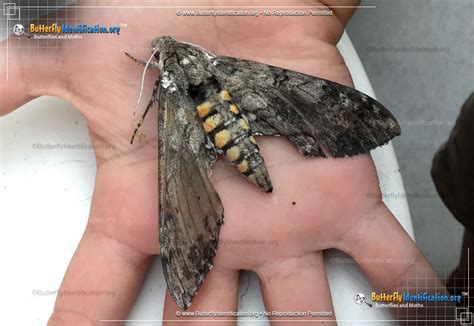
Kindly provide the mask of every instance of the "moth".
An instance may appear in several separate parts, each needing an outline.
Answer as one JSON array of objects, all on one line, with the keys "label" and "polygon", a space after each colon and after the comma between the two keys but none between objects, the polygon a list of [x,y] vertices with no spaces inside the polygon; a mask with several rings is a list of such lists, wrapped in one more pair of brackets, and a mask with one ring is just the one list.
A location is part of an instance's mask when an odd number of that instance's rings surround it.
[{"label": "moth", "polygon": [[199,46],[177,41],[167,36],[154,39],[151,44],[153,54],[147,63],[129,56],[140,64],[159,68],[160,74],[153,89],[152,96],[132,137],[132,142],[149,109],[157,102],[158,108],[159,208],[159,235],[163,270],[170,293],[180,308],[187,309],[212,266],[217,247],[220,228],[224,220],[224,210],[219,197],[211,182],[211,166],[218,154],[222,155],[241,172],[244,177],[267,193],[272,191],[272,183],[254,135],[277,135],[286,137],[303,155],[315,157],[326,157],[325,151],[334,157],[351,156],[367,152],[386,143],[400,133],[400,127],[393,115],[377,101],[354,89],[328,80],[252,61],[223,56],[217,56]]}]

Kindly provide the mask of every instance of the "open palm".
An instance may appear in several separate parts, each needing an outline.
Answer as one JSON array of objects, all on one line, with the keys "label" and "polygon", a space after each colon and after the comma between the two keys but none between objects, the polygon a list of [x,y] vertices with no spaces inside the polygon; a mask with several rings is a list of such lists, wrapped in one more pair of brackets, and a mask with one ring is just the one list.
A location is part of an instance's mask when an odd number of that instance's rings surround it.
[{"label": "open palm", "polygon": [[[117,297],[58,297],[50,325],[99,324],[98,319],[125,319],[153,256],[159,253],[158,235],[157,144],[156,112],[150,112],[135,145],[128,144],[138,116],[133,116],[142,70],[124,55],[125,51],[144,59],[150,56],[149,42],[157,36],[169,35],[176,39],[200,45],[217,54],[245,58],[318,76],[351,86],[350,75],[335,45],[351,12],[347,10],[330,17],[283,18],[277,17],[177,17],[174,9],[88,9],[87,16],[91,22],[106,24],[128,23],[119,35],[88,35],[70,47],[61,42],[59,50],[35,60],[18,53],[19,60],[11,69],[11,82],[1,87],[3,115],[33,97],[48,94],[64,98],[74,104],[87,120],[92,142],[95,146],[98,166],[90,219],[113,217],[114,223],[89,223],[64,279],[62,289],[100,288],[115,289]],[[300,154],[285,138],[257,137],[258,142],[268,167],[274,188],[273,194],[266,194],[245,179],[232,167],[217,166],[213,168],[213,182],[225,207],[225,223],[221,229],[220,242],[212,270],[195,299],[192,308],[199,310],[236,310],[238,275],[240,269],[254,270],[258,273],[267,310],[333,310],[322,260],[322,249],[339,248],[355,256],[411,255],[426,263],[410,240],[381,201],[376,172],[370,156],[366,154],[350,158],[307,158]],[[400,248],[374,248],[361,236],[368,231],[397,239]],[[380,275],[383,265],[379,270],[365,270],[375,285],[389,289],[395,285],[389,281],[403,275],[408,269],[392,270],[392,276]],[[177,307],[167,294],[164,319],[174,318]],[[145,80],[145,93],[149,95],[158,71],[149,71]],[[210,2],[201,1],[199,5],[214,5]]]}]

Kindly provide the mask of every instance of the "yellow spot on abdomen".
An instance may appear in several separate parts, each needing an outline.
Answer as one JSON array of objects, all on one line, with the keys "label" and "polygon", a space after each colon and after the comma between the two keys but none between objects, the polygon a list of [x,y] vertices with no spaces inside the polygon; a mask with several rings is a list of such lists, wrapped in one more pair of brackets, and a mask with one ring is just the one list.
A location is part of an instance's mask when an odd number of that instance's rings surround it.
[{"label": "yellow spot on abdomen", "polygon": [[240,149],[236,146],[232,146],[231,148],[226,151],[226,155],[228,159],[232,162],[232,161],[236,161],[240,156]]},{"label": "yellow spot on abdomen", "polygon": [[245,119],[240,119],[239,121],[239,125],[242,126],[240,127],[246,130],[248,130],[250,128],[249,125]]},{"label": "yellow spot on abdomen", "polygon": [[204,128],[207,133],[211,132],[220,122],[220,119],[218,115],[216,114],[206,119],[203,124]]},{"label": "yellow spot on abdomen", "polygon": [[221,148],[227,144],[230,139],[230,135],[229,131],[224,129],[216,134],[215,137],[215,145],[219,148]]},{"label": "yellow spot on abdomen", "polygon": [[226,90],[222,90],[220,93],[221,98],[225,101],[231,101],[231,97],[228,91]]},{"label": "yellow spot on abdomen", "polygon": [[209,113],[211,105],[211,103],[207,101],[202,104],[197,106],[196,109],[198,113],[199,117],[203,118],[204,117]]},{"label": "yellow spot on abdomen", "polygon": [[243,160],[242,162],[237,165],[237,167],[241,173],[243,173],[247,171],[248,171],[249,167],[248,165],[248,161],[247,160]]},{"label": "yellow spot on abdomen", "polygon": [[230,111],[235,114],[239,114],[240,112],[238,108],[235,104],[231,104],[230,107]]},{"label": "yellow spot on abdomen", "polygon": [[255,138],[252,134],[249,138],[251,143],[252,142],[254,144],[256,144],[257,143]]}]

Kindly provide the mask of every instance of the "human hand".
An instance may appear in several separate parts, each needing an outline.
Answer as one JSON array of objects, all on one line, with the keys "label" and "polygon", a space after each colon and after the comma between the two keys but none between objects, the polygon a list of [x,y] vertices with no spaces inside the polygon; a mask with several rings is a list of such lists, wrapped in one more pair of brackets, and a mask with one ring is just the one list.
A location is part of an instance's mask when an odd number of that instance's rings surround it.
[{"label": "human hand", "polygon": [[[92,145],[113,145],[115,150],[105,150],[106,146],[95,146],[98,166],[90,219],[114,217],[115,223],[89,223],[63,281],[61,289],[101,288],[115,289],[116,297],[58,297],[50,324],[99,324],[99,319],[125,319],[153,256],[159,253],[157,223],[157,179],[156,116],[151,113],[141,131],[146,136],[144,142],[130,146],[129,141],[133,130],[131,122],[142,69],[122,54],[125,50],[138,57],[137,49],[146,49],[146,58],[150,53],[149,42],[158,35],[170,35],[176,39],[200,45],[217,54],[241,57],[314,75],[352,86],[350,75],[335,45],[352,11],[337,10],[334,17],[281,18],[229,17],[216,18],[202,17],[175,17],[175,9],[142,10],[137,22],[137,9],[86,9],[88,20],[106,25],[127,22],[128,26],[119,36],[87,35],[72,48],[59,41],[59,49],[43,53],[30,51],[28,56],[14,46],[26,40],[11,39],[15,59],[10,66],[10,80],[0,87],[2,101],[1,114],[5,114],[34,97],[47,94],[64,98],[74,104],[87,119]],[[349,158],[305,158],[285,139],[273,137],[257,137],[258,142],[269,169],[274,187],[273,194],[266,194],[250,183],[231,167],[215,166],[213,180],[225,208],[225,223],[221,230],[221,242],[214,261],[214,267],[194,300],[192,310],[236,310],[238,275],[240,269],[255,270],[259,277],[267,310],[333,310],[322,259],[322,249],[338,248],[356,257],[396,257],[413,259],[413,264],[388,269],[386,265],[361,266],[375,286],[388,291],[396,288],[395,281],[407,275],[416,266],[430,268],[426,261],[382,202],[377,177],[372,160],[367,154]],[[278,246],[242,246],[226,244],[226,240],[246,240],[278,241]],[[174,319],[177,307],[167,293],[164,320]],[[157,72],[149,71],[145,87],[150,90]],[[30,40],[31,50],[35,47],[36,40]],[[78,5],[86,5],[92,2],[79,1]],[[214,4],[203,0],[201,5]],[[162,6],[172,2],[161,1]]]}]

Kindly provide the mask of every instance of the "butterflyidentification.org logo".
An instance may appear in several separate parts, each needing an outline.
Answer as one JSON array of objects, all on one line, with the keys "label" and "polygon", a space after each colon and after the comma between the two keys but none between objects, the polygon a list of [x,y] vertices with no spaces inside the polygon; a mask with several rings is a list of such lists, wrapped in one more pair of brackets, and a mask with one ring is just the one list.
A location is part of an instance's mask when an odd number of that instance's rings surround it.
[{"label": "butterflyidentification.org logo", "polygon": [[24,34],[25,30],[24,26],[21,24],[18,24],[14,25],[13,29],[13,33],[16,35],[20,36]]},{"label": "butterflyidentification.org logo", "polygon": [[430,302],[450,302],[461,303],[461,295],[449,295],[437,293],[431,294],[425,293],[427,292],[413,294],[408,292],[401,293],[397,292],[389,293],[378,293],[372,292],[371,297],[371,301],[375,303],[375,307],[415,307],[423,307],[423,303]]},{"label": "butterflyidentification.org logo", "polygon": [[[52,38],[56,39],[67,38],[82,38],[81,34],[111,34],[120,35],[121,25],[116,25],[106,26],[98,24],[91,25],[87,24],[70,25],[62,23],[40,24],[30,23],[28,26],[28,33],[34,37],[32,38],[39,39],[46,38],[50,39]],[[17,35],[19,35],[18,29],[13,32]]]}]

